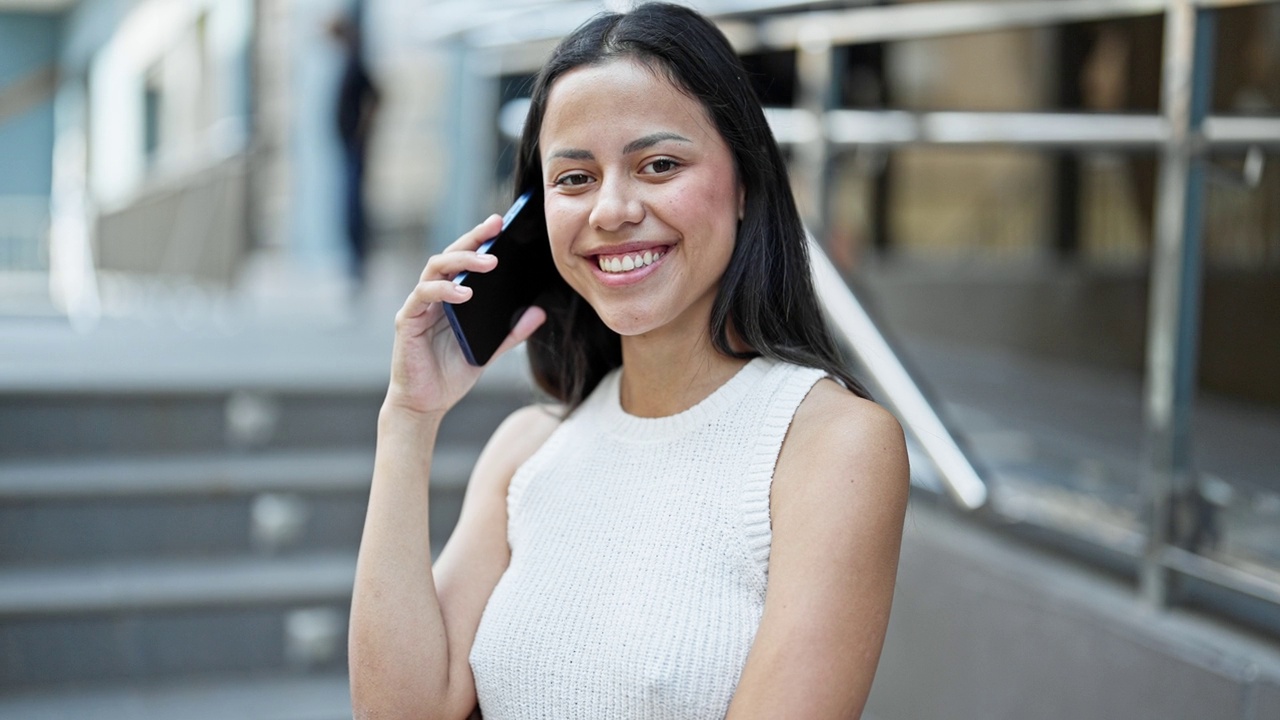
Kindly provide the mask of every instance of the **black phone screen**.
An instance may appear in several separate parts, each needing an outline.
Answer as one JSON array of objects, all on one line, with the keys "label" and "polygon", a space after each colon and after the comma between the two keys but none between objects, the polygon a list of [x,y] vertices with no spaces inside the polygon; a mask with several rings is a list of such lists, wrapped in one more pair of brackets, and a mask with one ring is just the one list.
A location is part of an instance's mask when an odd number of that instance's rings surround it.
[{"label": "black phone screen", "polygon": [[480,247],[478,252],[497,255],[499,264],[488,273],[461,273],[453,281],[472,288],[472,297],[465,303],[444,305],[445,312],[468,362],[478,366],[486,364],[505,339],[524,309],[534,304],[536,299],[559,278],[551,256],[547,239],[541,194],[534,195],[531,190],[520,196],[506,213],[500,233]]}]

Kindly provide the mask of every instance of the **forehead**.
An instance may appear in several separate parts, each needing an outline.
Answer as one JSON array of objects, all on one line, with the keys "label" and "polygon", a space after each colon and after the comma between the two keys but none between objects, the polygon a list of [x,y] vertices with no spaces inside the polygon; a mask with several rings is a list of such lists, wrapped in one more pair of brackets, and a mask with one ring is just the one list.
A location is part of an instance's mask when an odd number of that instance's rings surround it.
[{"label": "forehead", "polygon": [[547,144],[584,143],[600,144],[631,134],[670,130],[696,141],[724,144],[702,103],[671,82],[663,73],[631,59],[616,59],[600,64],[575,68],[557,79],[550,89],[539,138],[544,155],[550,149]]}]

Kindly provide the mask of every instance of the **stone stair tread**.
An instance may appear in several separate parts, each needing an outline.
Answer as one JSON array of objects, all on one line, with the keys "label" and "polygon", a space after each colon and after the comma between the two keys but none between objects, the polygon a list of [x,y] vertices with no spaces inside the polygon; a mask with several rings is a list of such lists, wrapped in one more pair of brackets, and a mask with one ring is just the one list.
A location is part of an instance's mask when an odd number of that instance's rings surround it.
[{"label": "stone stair tread", "polygon": [[296,677],[186,679],[165,684],[120,685],[92,688],[77,687],[28,691],[7,696],[0,694],[0,716],[9,720],[80,720],[87,717],[96,720],[225,720],[338,720],[351,717],[348,681],[344,674]]},{"label": "stone stair tread", "polygon": [[[393,338],[392,309],[373,318],[352,318],[329,327],[291,323],[256,323],[228,332],[159,327],[138,320],[104,319],[91,332],[81,332],[65,323],[6,323],[0,326],[0,392],[64,396],[89,393],[222,393],[239,390],[290,392],[386,392]],[[488,366],[476,388],[480,393],[527,392],[531,385],[523,348],[516,348]]]},{"label": "stone stair tread", "polygon": [[345,601],[351,593],[357,557],[353,550],[282,557],[248,557],[143,561],[89,565],[0,569],[0,618],[46,616],[203,607],[232,607],[248,605]]},{"label": "stone stair tread", "polygon": [[[328,492],[357,491],[368,488],[373,466],[373,451],[362,449],[286,450],[247,454],[216,453],[154,457],[47,459],[0,463],[0,500],[94,499],[145,496],[178,496],[272,492]],[[464,488],[477,455],[475,449],[442,447],[436,453],[432,475],[433,486],[443,489]]]}]

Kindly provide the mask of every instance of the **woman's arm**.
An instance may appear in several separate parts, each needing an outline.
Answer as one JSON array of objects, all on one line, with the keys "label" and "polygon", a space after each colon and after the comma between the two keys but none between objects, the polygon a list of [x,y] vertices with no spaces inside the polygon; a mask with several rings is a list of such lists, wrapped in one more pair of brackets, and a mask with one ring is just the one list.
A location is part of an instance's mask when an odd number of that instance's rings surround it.
[{"label": "woman's arm", "polygon": [[543,407],[528,407],[513,414],[496,430],[478,460],[469,482],[459,520],[435,567],[431,568],[425,469],[435,428],[384,413],[380,421],[379,449],[360,556],[351,618],[350,657],[353,706],[356,717],[465,718],[477,704],[468,658],[483,609],[508,563],[506,493],[513,472],[538,448],[558,423],[556,416]]},{"label": "woman's arm", "polygon": [[[475,384],[481,370],[466,364],[441,309],[441,302],[465,302],[470,293],[454,286],[450,279],[462,270],[485,272],[496,262],[473,251],[500,228],[500,219],[495,215],[428,262],[420,281],[397,315],[390,384],[379,418],[373,478],[355,578],[349,634],[349,666],[354,715],[358,718],[466,718],[476,703],[467,657],[483,605],[506,564],[504,488],[527,448],[517,440],[531,435],[524,426],[536,421],[530,412],[516,414],[496,432],[475,467],[457,530],[459,548],[445,550],[454,559],[449,566],[466,570],[432,573],[428,520],[428,476],[441,417]],[[529,336],[545,316],[534,308],[526,313],[500,350],[508,349]]]},{"label": "woman's arm", "polygon": [[858,399],[829,381],[820,382],[801,405],[780,454],[771,494],[772,544],[765,607],[760,627],[728,714],[729,719],[764,718],[859,718],[871,687],[889,618],[908,491],[908,466],[902,430],[894,417],[873,403]]}]

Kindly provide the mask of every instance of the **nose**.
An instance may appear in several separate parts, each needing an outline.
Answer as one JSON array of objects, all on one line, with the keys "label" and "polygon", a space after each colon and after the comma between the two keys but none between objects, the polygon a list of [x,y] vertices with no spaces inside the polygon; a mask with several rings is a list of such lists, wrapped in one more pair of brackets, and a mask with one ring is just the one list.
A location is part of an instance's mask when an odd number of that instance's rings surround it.
[{"label": "nose", "polygon": [[596,194],[595,201],[589,217],[590,226],[599,230],[611,232],[619,230],[629,224],[638,224],[644,217],[645,213],[643,201],[627,178],[618,178],[606,178],[601,184]]}]

